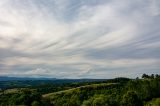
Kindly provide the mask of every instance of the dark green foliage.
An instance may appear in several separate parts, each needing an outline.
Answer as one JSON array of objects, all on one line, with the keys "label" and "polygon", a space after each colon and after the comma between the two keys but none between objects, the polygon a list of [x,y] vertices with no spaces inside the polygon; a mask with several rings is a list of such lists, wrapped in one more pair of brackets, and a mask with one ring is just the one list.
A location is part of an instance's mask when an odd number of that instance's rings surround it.
[{"label": "dark green foliage", "polygon": [[[156,75],[148,75],[144,74],[143,77],[145,79],[131,79],[133,80],[126,78],[118,78],[110,80],[95,82],[79,82],[81,83],[76,82],[68,84],[52,85],[49,84],[51,83],[45,83],[39,86],[39,88],[38,89],[38,85],[31,87],[20,89],[21,88],[16,89],[6,90],[0,90],[0,106],[15,106],[19,105],[28,106],[145,106],[143,105],[150,106],[146,104],[149,103],[155,104],[155,106],[159,106],[159,99],[155,99],[153,100],[151,99],[160,97],[160,79],[158,74]],[[48,92],[50,92],[53,91],[53,93],[45,94],[43,93]],[[152,101],[153,102],[149,102],[147,101]]]},{"label": "dark green foliage", "polygon": [[160,79],[160,75],[156,74],[157,75],[151,74],[152,75],[143,74],[142,77],[144,79]]},{"label": "dark green foliage", "polygon": [[[41,95],[37,92],[33,90],[27,89],[21,89],[16,92],[18,93],[10,93],[2,94],[0,100],[1,106],[11,105],[15,106],[16,105],[24,105],[31,106],[32,102],[37,101],[35,102],[40,103],[41,101]],[[3,105],[4,104],[6,105]]]},{"label": "dark green foliage", "polygon": [[40,106],[41,105],[40,102],[36,101],[33,101],[31,104],[31,106]]},{"label": "dark green foliage", "polygon": [[[109,85],[104,84],[99,84],[95,85],[95,84],[88,86],[81,87],[76,89],[73,89],[61,92],[54,93],[44,97],[50,99],[51,104],[56,106],[63,105],[61,106],[65,105],[63,103],[70,105],[74,105],[73,104],[73,102],[75,103],[74,106],[118,106],[143,106],[143,102],[150,100],[153,98],[158,97],[160,97],[160,79],[158,79],[154,77],[154,78],[147,80],[138,79],[134,80],[130,80],[124,81],[124,79],[114,79],[116,80],[111,82],[118,82],[116,83],[108,83]],[[71,104],[72,96],[76,97],[77,98],[73,100],[72,104]],[[78,101],[78,103],[75,102]]]},{"label": "dark green foliage", "polygon": [[160,106],[160,98],[154,98],[150,101],[145,103],[145,106]]},{"label": "dark green foliage", "polygon": [[124,106],[143,106],[143,104],[141,100],[139,98],[137,94],[133,91],[128,91],[127,93],[123,95],[122,104]]},{"label": "dark green foliage", "polygon": [[151,77],[150,76],[146,74],[144,74],[143,73],[142,78],[146,79]]}]

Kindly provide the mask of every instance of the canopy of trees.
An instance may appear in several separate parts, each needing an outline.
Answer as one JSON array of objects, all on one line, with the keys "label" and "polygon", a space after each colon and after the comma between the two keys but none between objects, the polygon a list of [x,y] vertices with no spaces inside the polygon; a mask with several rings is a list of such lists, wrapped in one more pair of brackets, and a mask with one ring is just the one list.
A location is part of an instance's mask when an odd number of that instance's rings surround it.
[{"label": "canopy of trees", "polygon": [[76,85],[69,84],[72,85],[67,89],[65,88],[60,91],[59,90],[55,92],[46,94],[41,93],[41,91],[36,88],[21,88],[6,90],[1,90],[0,93],[0,106],[15,106],[19,105],[24,106],[153,106],[160,106],[160,80],[159,75],[149,75],[143,74],[142,77],[144,79],[138,79],[118,78],[110,80],[102,81],[94,83],[76,83]]}]

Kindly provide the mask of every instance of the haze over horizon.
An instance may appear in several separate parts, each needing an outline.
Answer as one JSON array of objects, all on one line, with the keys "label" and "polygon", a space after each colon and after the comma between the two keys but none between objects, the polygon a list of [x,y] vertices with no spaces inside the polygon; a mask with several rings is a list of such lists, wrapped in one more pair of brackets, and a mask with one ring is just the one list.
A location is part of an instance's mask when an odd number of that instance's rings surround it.
[{"label": "haze over horizon", "polygon": [[91,0],[0,0],[0,76],[29,77],[43,77],[66,78],[104,78],[127,77],[135,77],[140,76],[144,73],[151,74],[160,74],[160,0]]}]

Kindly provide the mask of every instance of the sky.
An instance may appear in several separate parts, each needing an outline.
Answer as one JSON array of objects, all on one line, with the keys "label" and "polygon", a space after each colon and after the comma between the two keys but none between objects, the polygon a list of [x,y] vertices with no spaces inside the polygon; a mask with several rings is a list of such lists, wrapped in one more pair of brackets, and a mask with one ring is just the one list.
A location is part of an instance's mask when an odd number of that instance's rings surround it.
[{"label": "sky", "polygon": [[126,77],[133,78],[140,76],[144,73],[149,74],[160,74],[160,0],[0,0],[0,76],[29,77],[67,78],[105,78]]}]

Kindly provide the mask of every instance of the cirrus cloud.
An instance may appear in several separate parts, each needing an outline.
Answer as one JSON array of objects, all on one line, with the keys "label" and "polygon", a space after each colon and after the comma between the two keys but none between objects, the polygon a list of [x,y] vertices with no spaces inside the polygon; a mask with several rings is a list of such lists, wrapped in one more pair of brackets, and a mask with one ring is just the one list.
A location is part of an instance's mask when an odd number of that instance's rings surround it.
[{"label": "cirrus cloud", "polygon": [[121,76],[133,77],[145,73],[159,73],[160,67],[160,33],[159,29],[160,25],[160,2],[157,0],[136,0],[132,1],[126,0],[121,1],[115,0],[110,1],[102,0],[83,0],[79,1],[71,0],[8,0],[1,0],[0,3],[0,75],[15,76],[42,77],[71,78],[111,78]]}]

